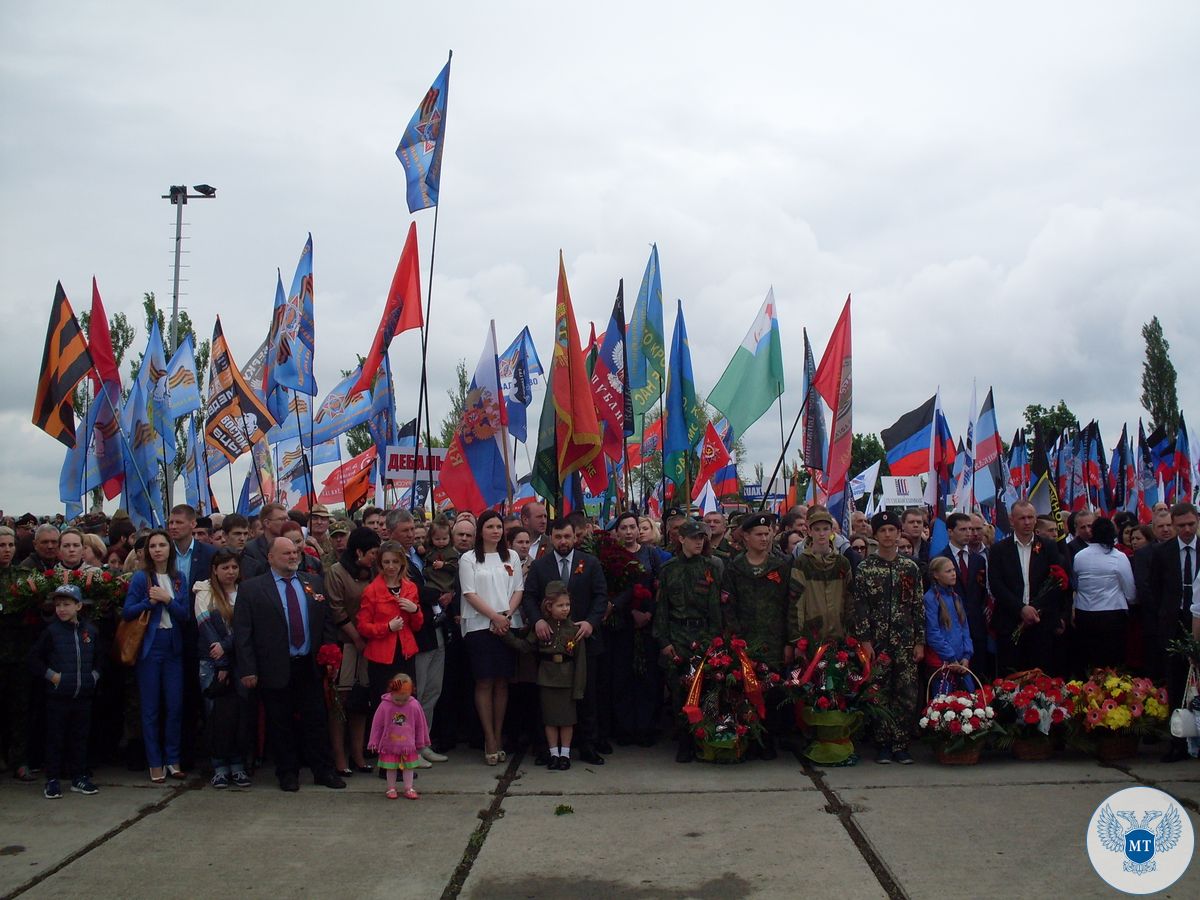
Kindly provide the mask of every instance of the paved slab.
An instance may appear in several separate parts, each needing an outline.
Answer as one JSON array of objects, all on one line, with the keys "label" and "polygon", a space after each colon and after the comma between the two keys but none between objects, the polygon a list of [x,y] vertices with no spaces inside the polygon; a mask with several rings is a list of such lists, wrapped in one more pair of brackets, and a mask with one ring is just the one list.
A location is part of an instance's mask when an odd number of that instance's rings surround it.
[{"label": "paved slab", "polygon": [[[461,896],[483,900],[536,897],[673,898],[793,897],[866,898],[886,896],[836,817],[826,813],[822,794],[798,791],[758,793],[691,793],[667,797],[570,794],[560,797],[508,797],[504,803],[505,817],[494,823]],[[573,814],[555,816],[558,804],[570,804]]]},{"label": "paved slab", "polygon": [[[1120,786],[1101,783],[1057,785],[1048,787],[975,785],[968,791],[958,787],[909,787],[871,788],[844,792],[843,801],[853,804],[853,818],[899,883],[914,900],[955,896],[990,897],[1112,897],[1115,893],[1093,871],[1084,849],[1086,829],[1096,806]],[[1165,897],[1200,897],[1200,866],[1194,865]]]},{"label": "paved slab", "polygon": [[29,898],[211,896],[226,893],[253,896],[437,897],[450,879],[478,822],[477,813],[492,800],[486,794],[441,796],[415,801],[388,801],[382,796],[305,786],[293,796],[273,789],[240,793],[193,790],[125,830],[26,893]]},{"label": "paved slab", "polygon": [[509,788],[510,795],[548,794],[626,794],[712,792],[816,790],[813,784],[792,754],[782,754],[771,762],[757,760],[736,764],[722,765],[699,762],[680,764],[674,762],[675,746],[663,744],[652,748],[618,748],[603,766],[591,766],[572,759],[572,768],[566,772],[550,771],[534,764],[532,754],[523,759],[520,776]]},{"label": "paved slab", "polygon": [[1047,760],[1032,762],[1019,761],[1004,753],[985,753],[979,764],[970,766],[948,766],[937,763],[931,748],[923,744],[915,744],[910,748],[916,764],[910,766],[880,765],[874,762],[873,748],[867,747],[864,758],[856,766],[844,768],[821,768],[826,783],[835,790],[875,786],[887,787],[924,786],[978,786],[998,784],[1050,785],[1058,783],[1092,782],[1107,783],[1132,782],[1131,776],[1116,768],[1102,766],[1090,758],[1079,754],[1066,753]]},{"label": "paved slab", "polygon": [[40,873],[60,863],[104,834],[136,816],[140,810],[168,796],[169,792],[150,787],[103,787],[99,794],[89,797],[71,793],[64,782],[64,798],[50,802],[42,797],[42,784],[21,784],[5,778],[0,784],[0,896],[4,896]]}]

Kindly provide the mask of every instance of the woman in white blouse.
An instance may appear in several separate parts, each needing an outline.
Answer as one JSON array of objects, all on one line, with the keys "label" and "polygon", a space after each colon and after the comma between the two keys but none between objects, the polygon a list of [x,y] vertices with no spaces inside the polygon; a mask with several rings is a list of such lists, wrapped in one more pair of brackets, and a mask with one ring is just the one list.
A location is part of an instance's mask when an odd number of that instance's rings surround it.
[{"label": "woman in white blouse", "polygon": [[1099,666],[1124,666],[1129,603],[1137,595],[1129,557],[1115,546],[1117,539],[1116,526],[1107,518],[1097,518],[1093,524],[1091,542],[1075,555],[1073,564],[1075,588],[1074,621],[1077,637],[1078,663],[1085,673]]},{"label": "woman in white blouse", "polygon": [[490,509],[478,518],[474,551],[463,553],[459,563],[459,577],[462,596],[461,627],[467,654],[475,679],[475,704],[484,735],[486,764],[493,766],[507,758],[501,746],[501,734],[507,706],[509,681],[515,673],[515,652],[498,637],[515,624],[520,626],[519,609],[523,591],[523,573],[519,557],[506,546],[502,515]]}]

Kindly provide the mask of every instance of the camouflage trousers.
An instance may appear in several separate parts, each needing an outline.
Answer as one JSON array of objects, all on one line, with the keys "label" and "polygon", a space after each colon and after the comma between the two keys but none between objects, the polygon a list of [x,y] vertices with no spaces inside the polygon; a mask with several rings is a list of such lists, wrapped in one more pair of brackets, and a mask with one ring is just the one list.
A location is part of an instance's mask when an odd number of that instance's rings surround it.
[{"label": "camouflage trousers", "polygon": [[877,720],[872,727],[872,738],[879,747],[907,748],[914,733],[923,699],[923,690],[911,647],[899,648],[888,646],[875,646],[875,653],[886,651],[893,661],[881,683],[881,700],[892,712],[891,721]]}]

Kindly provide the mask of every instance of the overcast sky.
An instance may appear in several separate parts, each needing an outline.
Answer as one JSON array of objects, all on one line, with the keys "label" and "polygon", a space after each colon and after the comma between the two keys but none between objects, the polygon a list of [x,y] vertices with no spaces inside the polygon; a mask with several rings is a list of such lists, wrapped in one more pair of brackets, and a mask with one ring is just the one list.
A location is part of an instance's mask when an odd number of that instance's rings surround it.
[{"label": "overcast sky", "polygon": [[[1098,418],[1109,446],[1140,414],[1141,324],[1157,314],[1171,343],[1183,409],[1199,416],[1200,230],[1197,177],[1200,14],[1193,3],[781,4],[611,3],[585,9],[562,3],[325,4],[309,3],[125,3],[5,4],[0,9],[0,311],[5,321],[0,367],[0,509],[54,512],[63,447],[29,424],[46,322],[57,279],[79,312],[88,308],[93,273],[109,310],[139,319],[143,291],[170,303],[173,209],[160,197],[172,183],[217,185],[217,199],[187,205],[185,307],[206,337],[218,312],[239,362],[266,336],[278,266],[287,285],[308,231],[314,238],[317,379],[322,395],[369,345],[408,224],[404,176],[393,151],[413,109],[454,49],[430,335],[434,422],[444,414],[456,360],[476,361],[491,317],[502,347],[527,323],[548,365],[558,250],[562,248],[581,330],[606,323],[619,277],[631,310],[652,241],[659,246],[669,336],[676,297],[683,300],[700,394],[712,389],[772,284],[778,304],[788,386],[783,409],[790,422],[799,404],[803,326],[820,356],[846,295],[853,294],[854,430],[878,432],[939,388],[955,433],[964,429],[972,379],[995,388],[1001,431],[1009,438],[1026,404],[1065,401],[1082,419]],[[392,342],[401,418],[415,416],[419,337],[412,331]],[[748,461],[772,465],[780,438],[774,412],[747,433]],[[426,282],[433,210],[416,213]]]}]

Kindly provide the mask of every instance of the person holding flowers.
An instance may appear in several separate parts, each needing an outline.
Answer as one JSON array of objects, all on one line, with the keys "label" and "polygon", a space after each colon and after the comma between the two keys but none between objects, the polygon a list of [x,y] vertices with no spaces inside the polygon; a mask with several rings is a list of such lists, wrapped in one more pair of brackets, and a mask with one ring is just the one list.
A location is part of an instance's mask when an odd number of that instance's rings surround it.
[{"label": "person holding flowers", "polygon": [[[766,665],[777,676],[784,664],[788,622],[791,560],[771,553],[773,516],[759,512],[742,520],[740,528],[746,551],[726,563],[722,586],[722,598],[725,608],[727,630],[744,641],[749,659]],[[766,692],[766,729],[761,739],[759,754],[765,760],[776,758],[776,739],[782,735],[786,718],[780,706],[782,700],[778,688]]]},{"label": "person holding flowers", "polygon": [[694,644],[705,648],[723,628],[721,596],[723,569],[721,561],[709,555],[709,526],[688,519],[678,526],[681,553],[662,568],[653,623],[653,636],[661,647],[659,664],[666,668],[673,712],[679,719],[677,762],[686,763],[695,759],[695,744],[691,729],[686,726],[681,714],[686,692],[685,680],[688,675],[686,657]]},{"label": "person holding flowers", "polygon": [[872,526],[879,548],[861,563],[856,574],[855,590],[864,606],[865,622],[860,636],[869,656],[887,654],[893,661],[881,684],[882,701],[894,711],[894,717],[875,719],[871,725],[877,747],[877,763],[912,764],[908,746],[918,718],[919,702],[918,667],[924,656],[925,630],[920,571],[914,561],[899,554],[900,517],[888,509],[873,516]]}]

